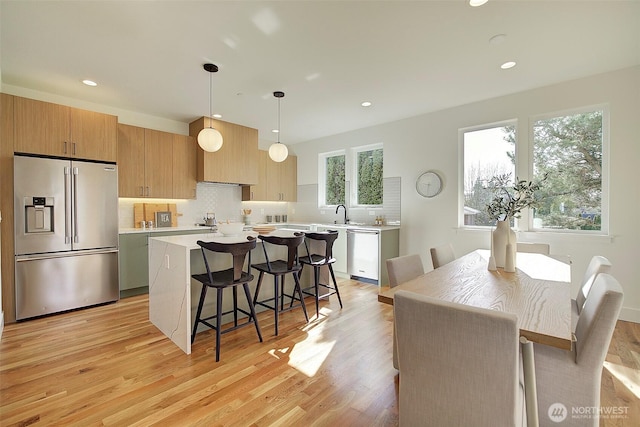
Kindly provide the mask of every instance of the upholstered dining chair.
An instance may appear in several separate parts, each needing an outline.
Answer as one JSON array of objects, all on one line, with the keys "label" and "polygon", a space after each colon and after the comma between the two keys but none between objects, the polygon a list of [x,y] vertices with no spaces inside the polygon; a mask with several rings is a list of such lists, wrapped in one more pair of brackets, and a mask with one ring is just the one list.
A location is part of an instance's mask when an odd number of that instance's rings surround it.
[{"label": "upholstered dining chair", "polygon": [[572,320],[572,330],[575,331],[578,319],[590,290],[591,287],[598,274],[603,273],[610,273],[611,267],[612,266],[609,260],[602,256],[593,256],[588,265],[582,280],[581,285],[575,300],[573,298],[571,302]]},{"label": "upholstered dining chair", "polygon": [[424,274],[424,269],[421,258],[419,254],[412,254],[388,259],[386,261],[389,280],[389,286],[393,287]]},{"label": "upholstered dining chair", "polygon": [[521,242],[517,242],[517,252],[532,253],[537,253],[546,255],[550,255],[550,245],[546,243],[539,243]]},{"label": "upholstered dining chair", "polygon": [[400,373],[399,390],[399,426],[506,426],[523,425],[526,415],[523,389],[520,385],[519,331],[516,316],[509,313],[463,305],[431,298],[407,291],[397,291],[394,296],[394,313],[397,337]]},{"label": "upholstered dining chair", "polygon": [[[421,258],[419,254],[411,254],[385,260],[389,279],[389,286],[393,287],[424,274],[424,269]],[[397,351],[397,342],[394,329],[393,336],[393,365],[395,369],[398,369]]]},{"label": "upholstered dining chair", "polygon": [[441,246],[430,248],[430,251],[433,267],[435,269],[456,259],[452,244],[447,244]]},{"label": "upholstered dining chair", "polygon": [[581,286],[576,298],[576,307],[578,314],[580,314],[584,305],[593,283],[598,274],[605,273],[610,273],[612,265],[610,261],[605,256],[594,256],[590,261],[585,272],[581,285]]},{"label": "upholstered dining chair", "polygon": [[[586,417],[574,417],[572,408],[576,408],[582,415],[584,410],[590,411],[600,407],[601,379],[603,365],[623,302],[623,291],[619,283],[609,274],[603,273],[596,276],[577,323],[575,332],[576,342],[572,351],[567,351],[553,347],[534,343],[535,368],[540,426],[598,426],[599,420],[598,416]],[[565,417],[561,424],[554,417]]]}]

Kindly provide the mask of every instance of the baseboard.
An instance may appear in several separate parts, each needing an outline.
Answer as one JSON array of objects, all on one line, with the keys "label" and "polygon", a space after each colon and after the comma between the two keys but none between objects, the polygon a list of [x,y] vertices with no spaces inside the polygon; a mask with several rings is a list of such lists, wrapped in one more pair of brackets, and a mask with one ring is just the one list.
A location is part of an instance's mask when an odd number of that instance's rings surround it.
[{"label": "baseboard", "polygon": [[640,323],[640,310],[636,309],[629,308],[625,308],[623,307],[621,311],[621,313],[618,320],[622,320],[631,322],[636,323]]}]

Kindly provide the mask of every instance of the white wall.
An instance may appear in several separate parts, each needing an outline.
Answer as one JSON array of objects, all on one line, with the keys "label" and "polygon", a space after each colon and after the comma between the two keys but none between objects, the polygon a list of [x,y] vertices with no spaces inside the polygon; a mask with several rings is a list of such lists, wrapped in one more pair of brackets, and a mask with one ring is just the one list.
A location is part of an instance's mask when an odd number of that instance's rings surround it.
[{"label": "white wall", "polygon": [[[429,247],[452,241],[458,256],[480,247],[489,248],[489,233],[458,229],[459,148],[458,129],[512,119],[518,119],[519,156],[518,165],[526,165],[529,140],[528,126],[531,116],[598,104],[609,104],[610,114],[610,237],[563,235],[543,233],[520,233],[519,239],[550,242],[553,253],[570,255],[572,260],[573,294],[577,292],[583,273],[591,256],[597,254],[607,256],[613,264],[613,274],[621,283],[626,293],[622,318],[640,323],[640,225],[640,192],[637,181],[640,176],[640,66],[466,105],[299,144],[294,147],[298,160],[298,185],[317,184],[317,153],[355,146],[383,142],[385,153],[384,177],[401,177],[401,219],[400,254],[420,253],[426,268],[430,267]],[[433,199],[424,199],[415,192],[415,179],[423,172],[430,169],[440,171],[444,177],[444,188],[441,194]]]}]

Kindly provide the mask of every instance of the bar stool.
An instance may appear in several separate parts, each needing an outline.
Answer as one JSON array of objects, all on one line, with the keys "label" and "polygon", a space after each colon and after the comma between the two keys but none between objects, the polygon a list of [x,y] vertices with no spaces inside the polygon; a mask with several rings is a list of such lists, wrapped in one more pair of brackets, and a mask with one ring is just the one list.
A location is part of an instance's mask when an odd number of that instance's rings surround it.
[{"label": "bar stool", "polygon": [[[332,230],[328,230],[325,232],[313,232],[305,233],[306,238],[316,241],[323,241],[325,249],[324,254],[312,254],[305,239],[305,247],[308,255],[300,258],[300,262],[304,269],[304,265],[311,265],[314,269],[314,287],[306,288],[302,290],[303,294],[314,296],[316,308],[316,319],[319,315],[319,299],[327,298],[331,295],[336,294],[338,298],[341,308],[343,307],[337,283],[332,265],[336,260],[332,255],[332,248],[335,241],[339,236],[338,231]],[[334,286],[327,284],[320,283],[320,267],[327,265]],[[328,291],[321,295],[318,287],[322,287]]]},{"label": "bar stool", "polygon": [[[252,267],[260,272],[256,289],[253,300],[253,305],[260,305],[269,309],[274,310],[275,322],[275,335],[278,336],[278,322],[279,312],[286,311],[301,306],[307,323],[309,321],[301,290],[298,273],[302,269],[297,258],[297,249],[304,240],[304,233],[295,232],[294,236],[288,237],[261,235],[257,237],[263,241],[263,249],[266,262],[252,265]],[[258,301],[258,298],[265,272],[274,276],[274,297]],[[287,260],[270,260],[267,251],[267,243],[272,245],[287,246]],[[291,273],[296,284],[291,295],[285,294],[284,286],[285,282],[285,275]],[[290,298],[290,303],[288,308],[284,309],[284,297]],[[293,305],[295,300],[299,301],[299,304]],[[273,301],[273,305],[269,305],[269,301]]]},{"label": "bar stool", "polygon": [[[197,241],[202,253],[207,273],[201,274],[193,274],[192,278],[202,283],[202,289],[191,339],[192,344],[195,340],[198,324],[201,323],[216,331],[216,363],[220,357],[220,344],[221,334],[254,323],[260,342],[263,341],[248,285],[254,277],[249,270],[251,263],[251,250],[256,247],[256,239],[250,235],[247,242],[233,243],[224,243]],[[206,255],[206,251],[218,253],[231,253],[234,267],[219,271],[211,271]],[[216,288],[216,314],[212,316],[201,318],[202,310],[208,287]],[[222,312],[222,291],[229,287],[233,287],[233,310]],[[237,307],[237,288],[241,284],[244,290],[250,312]],[[234,326],[222,330],[221,325],[223,315],[234,314]],[[238,324],[238,311],[248,316],[247,323]],[[249,261],[247,265],[247,272],[243,271],[244,261],[249,252]],[[216,326],[209,323],[211,319],[216,319]]]}]

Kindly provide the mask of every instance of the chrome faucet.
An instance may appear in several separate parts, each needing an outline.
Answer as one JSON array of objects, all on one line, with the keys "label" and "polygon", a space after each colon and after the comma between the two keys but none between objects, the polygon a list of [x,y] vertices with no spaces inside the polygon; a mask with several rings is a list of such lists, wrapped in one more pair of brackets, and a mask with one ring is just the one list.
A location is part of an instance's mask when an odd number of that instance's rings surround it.
[{"label": "chrome faucet", "polygon": [[344,210],[344,224],[348,224],[349,223],[349,219],[347,216],[347,209],[345,205],[343,204],[341,204],[336,207],[336,212],[334,213],[338,214],[339,209],[341,206]]}]

